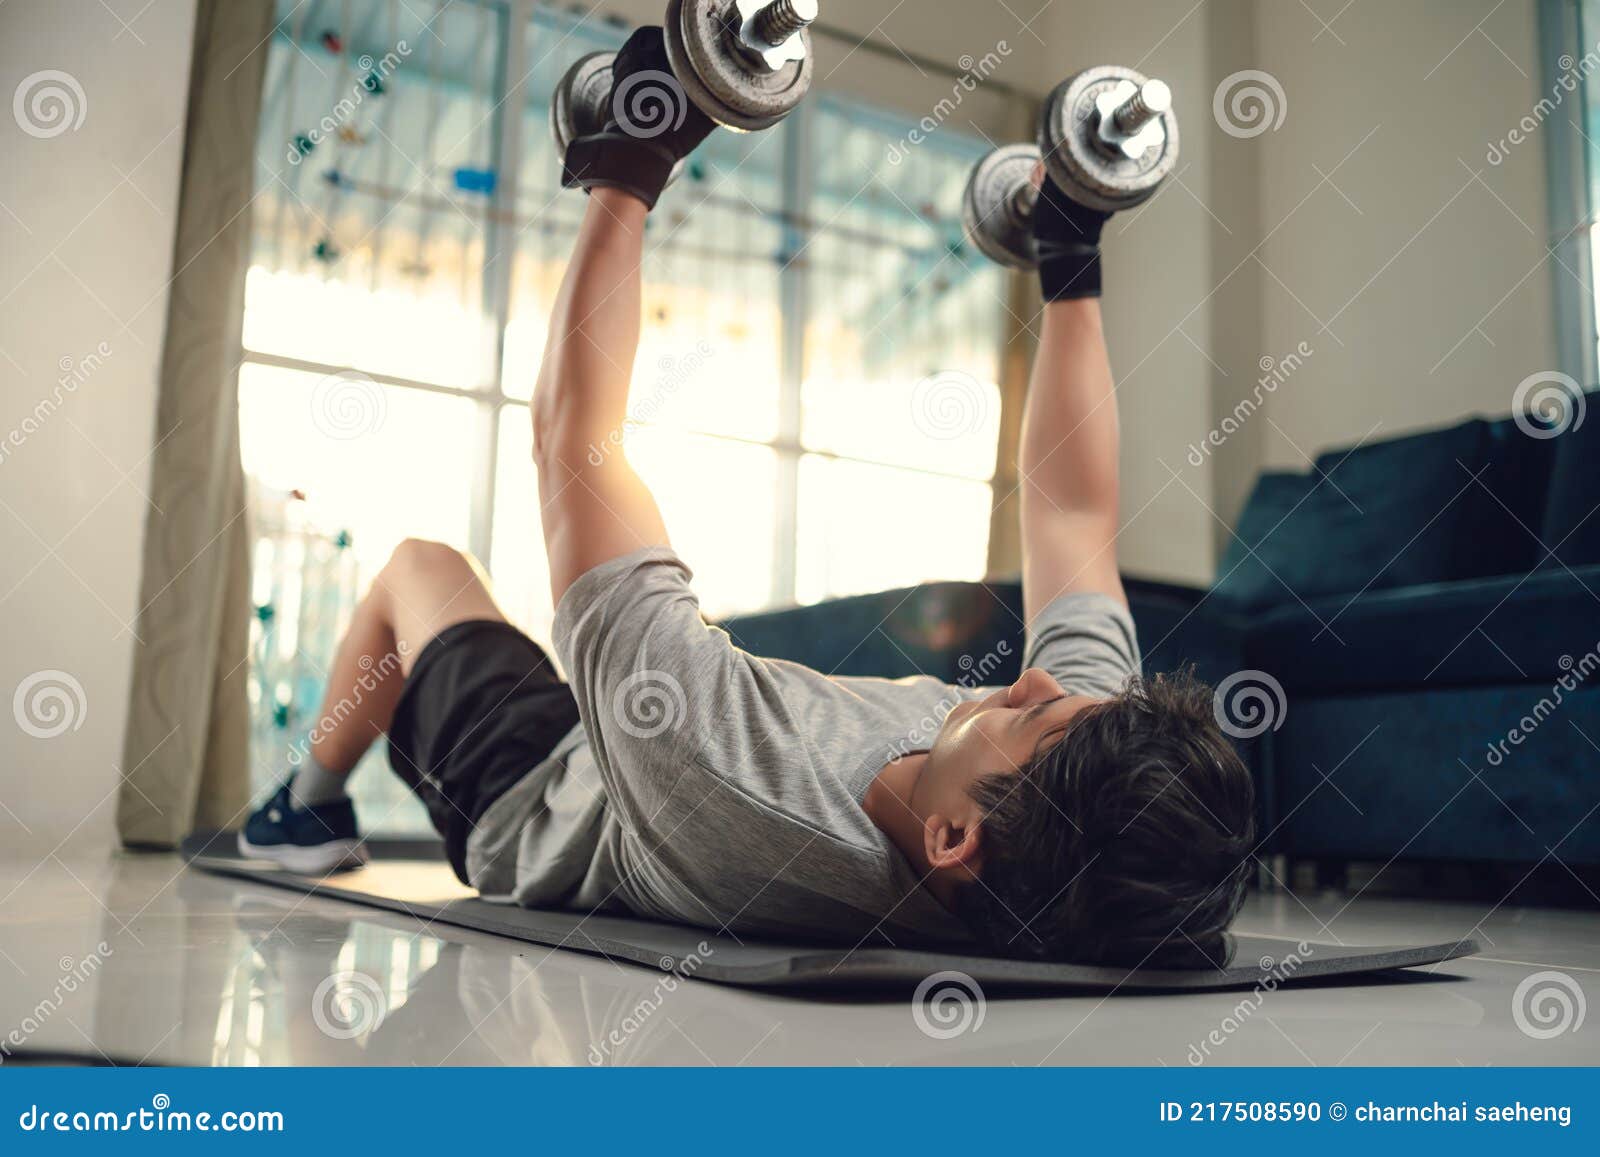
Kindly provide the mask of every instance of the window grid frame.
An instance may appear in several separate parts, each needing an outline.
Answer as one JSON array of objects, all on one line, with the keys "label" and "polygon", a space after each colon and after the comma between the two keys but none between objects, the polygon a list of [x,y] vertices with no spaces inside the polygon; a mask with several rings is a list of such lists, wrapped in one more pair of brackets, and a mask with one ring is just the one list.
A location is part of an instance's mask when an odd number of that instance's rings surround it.
[{"label": "window grid frame", "polygon": [[[524,107],[500,97],[494,112],[492,169],[500,175],[486,220],[481,301],[493,345],[485,381],[479,386],[458,386],[241,347],[238,362],[322,375],[355,371],[387,391],[417,391],[473,401],[478,423],[470,496],[468,547],[487,566],[491,557],[496,503],[500,427],[508,408],[527,413],[530,402],[505,393],[505,345],[514,307],[512,282],[518,232],[504,228],[519,200],[523,149]],[[806,262],[788,261],[779,269],[779,414],[776,434],[770,441],[690,428],[685,434],[771,450],[776,457],[778,486],[775,495],[771,607],[796,603],[801,463],[806,457],[854,463],[986,486],[992,508],[999,463],[985,478],[806,446],[803,435],[806,325],[810,314]],[[783,171],[785,252],[800,253],[814,234],[810,226],[815,187],[810,179],[815,130],[813,100],[806,101],[783,122]],[[500,49],[495,68],[495,94],[505,93],[509,76],[526,76],[539,0],[478,1],[500,24]],[[860,104],[860,120],[885,132],[904,127],[890,113]],[[996,373],[1004,357],[1003,348],[995,349]],[[561,35],[553,28],[538,30],[544,35]],[[830,105],[845,106],[820,94]]]}]

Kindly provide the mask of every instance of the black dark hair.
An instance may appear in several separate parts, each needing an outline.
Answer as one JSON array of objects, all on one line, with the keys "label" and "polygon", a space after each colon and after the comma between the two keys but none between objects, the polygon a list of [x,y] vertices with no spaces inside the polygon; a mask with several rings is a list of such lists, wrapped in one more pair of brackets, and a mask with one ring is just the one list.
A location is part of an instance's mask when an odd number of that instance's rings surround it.
[{"label": "black dark hair", "polygon": [[984,810],[980,879],[959,889],[958,914],[988,949],[1009,956],[1131,967],[1224,967],[1232,949],[1225,931],[1242,902],[1255,833],[1251,774],[1215,720],[1212,690],[1187,671],[1175,675],[1132,680],[1118,696],[1082,710],[1059,734],[1046,737],[1037,756],[1018,773],[994,774],[977,781],[970,792]]}]

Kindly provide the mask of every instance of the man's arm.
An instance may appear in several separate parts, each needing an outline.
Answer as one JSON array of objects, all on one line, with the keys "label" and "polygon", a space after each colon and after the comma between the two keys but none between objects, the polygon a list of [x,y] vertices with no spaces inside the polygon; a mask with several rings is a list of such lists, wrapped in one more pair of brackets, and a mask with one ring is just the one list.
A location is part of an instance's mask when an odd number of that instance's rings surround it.
[{"label": "man's arm", "polygon": [[641,199],[616,189],[594,189],[551,318],[547,345],[533,399],[534,451],[554,603],[559,604],[570,584],[594,566],[644,547],[671,545],[656,501],[621,451],[632,370],[639,340],[641,303],[640,262],[648,207]]},{"label": "man's arm", "polygon": [[1023,588],[1026,619],[1031,623],[1050,601],[1063,593],[1098,590],[1125,602],[1114,546],[1118,525],[1118,420],[1112,375],[1104,341],[1098,298],[1055,301],[1045,307],[1042,335],[1030,383],[1020,449]]},{"label": "man's arm", "polygon": [[1108,214],[1071,200],[1039,167],[1040,194],[1031,222],[1039,254],[1040,287],[1045,301],[1042,332],[1031,377],[1019,452],[1024,608],[1030,626],[1052,601],[1066,592],[1101,592],[1127,604],[1114,551],[1119,521],[1119,432],[1113,379],[1104,339],[1099,301],[1102,281],[1099,241]]}]

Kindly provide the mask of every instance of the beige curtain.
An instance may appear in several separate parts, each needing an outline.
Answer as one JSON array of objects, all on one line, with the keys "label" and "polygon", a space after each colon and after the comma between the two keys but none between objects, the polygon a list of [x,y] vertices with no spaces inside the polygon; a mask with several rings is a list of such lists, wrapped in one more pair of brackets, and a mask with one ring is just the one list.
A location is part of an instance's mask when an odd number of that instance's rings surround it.
[{"label": "beige curtain", "polygon": [[271,0],[199,0],[175,260],[162,362],[157,430],[145,544],[131,705],[124,746],[123,780],[118,809],[118,832],[127,846],[172,847],[192,830],[235,825],[248,797],[247,652],[249,609],[249,532],[239,446],[237,386],[245,274],[249,258],[256,133],[272,12]]}]

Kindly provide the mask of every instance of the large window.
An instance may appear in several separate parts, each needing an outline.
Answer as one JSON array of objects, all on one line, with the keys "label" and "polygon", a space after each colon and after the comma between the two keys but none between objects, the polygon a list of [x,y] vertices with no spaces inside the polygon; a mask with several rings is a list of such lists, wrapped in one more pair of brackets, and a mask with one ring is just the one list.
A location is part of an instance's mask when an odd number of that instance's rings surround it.
[{"label": "large window", "polygon": [[[244,460],[258,497],[255,779],[276,780],[290,746],[311,726],[332,643],[357,592],[403,536],[430,536],[470,549],[488,564],[507,613],[540,638],[552,617],[526,411],[551,306],[585,199],[562,188],[548,125],[548,94],[578,56],[620,44],[626,29],[527,4],[353,0],[283,3],[272,44],[258,151],[254,254],[247,287],[241,398]],[[888,162],[910,122],[819,92],[774,131],[714,134],[651,216],[645,271],[645,329],[633,389],[627,453],[659,498],[675,545],[692,566],[707,615],[947,578],[980,578],[985,566],[997,436],[1004,283],[960,242],[959,199],[967,170],[986,143],[945,132]],[[356,785],[378,827],[413,829],[425,821],[389,776],[363,773]]]}]

